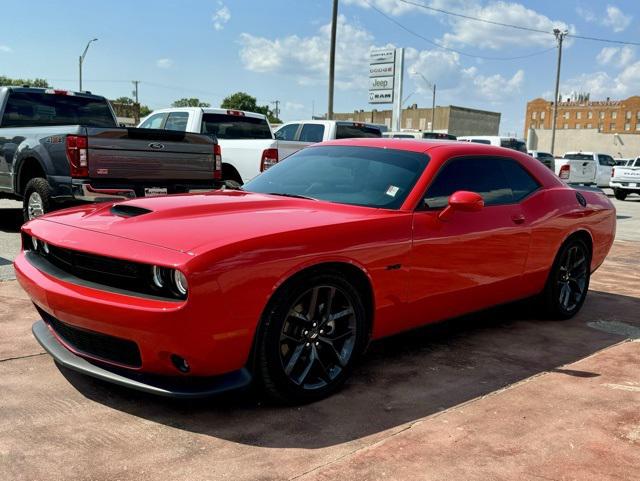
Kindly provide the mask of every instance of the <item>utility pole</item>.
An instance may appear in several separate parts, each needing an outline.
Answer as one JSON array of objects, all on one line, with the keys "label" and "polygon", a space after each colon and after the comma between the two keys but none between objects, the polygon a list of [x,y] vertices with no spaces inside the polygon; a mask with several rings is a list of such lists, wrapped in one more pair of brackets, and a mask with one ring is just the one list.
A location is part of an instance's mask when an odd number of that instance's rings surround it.
[{"label": "utility pole", "polygon": [[134,95],[135,102],[136,104],[139,103],[139,93],[138,84],[141,82],[137,80],[135,80],[131,82],[134,86],[134,90],[132,92],[133,97]]},{"label": "utility pole", "polygon": [[436,103],[435,105],[436,91],[436,85],[434,82],[433,87],[432,107],[432,115],[431,128],[431,132],[434,132],[435,122],[435,111]]},{"label": "utility pole", "polygon": [[557,66],[555,88],[553,108],[552,119],[552,127],[551,140],[550,153],[554,155],[555,140],[557,120],[557,113],[559,98],[559,87],[561,66],[563,38],[567,35],[568,31],[562,31],[556,27],[553,31],[558,43],[558,51]]},{"label": "utility pole", "polygon": [[335,67],[336,34],[337,27],[338,7],[338,0],[333,0],[332,20],[331,29],[330,57],[329,60],[329,84],[328,99],[327,120],[333,120],[333,105],[334,89]]},{"label": "utility pole", "polygon": [[96,37],[88,42],[83,52],[79,57],[79,91],[82,91],[82,71],[84,59],[91,43],[98,40]]},{"label": "utility pole", "polygon": [[275,100],[270,102],[275,105],[274,111],[274,116],[277,118],[279,118],[280,110],[279,108],[280,100]]}]

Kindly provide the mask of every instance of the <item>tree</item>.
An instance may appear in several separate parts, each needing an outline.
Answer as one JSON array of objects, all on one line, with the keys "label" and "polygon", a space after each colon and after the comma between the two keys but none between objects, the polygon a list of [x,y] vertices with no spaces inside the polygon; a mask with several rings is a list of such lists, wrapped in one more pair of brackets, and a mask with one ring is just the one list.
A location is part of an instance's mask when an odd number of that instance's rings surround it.
[{"label": "tree", "polygon": [[183,98],[178,100],[177,100],[172,103],[172,107],[210,107],[210,104],[205,102],[200,101],[198,98]]},{"label": "tree", "polygon": [[26,85],[31,87],[46,88],[50,87],[47,80],[42,78],[26,79],[13,79],[9,77],[0,75],[0,85],[9,86],[21,86]]},{"label": "tree", "polygon": [[113,100],[114,103],[117,103],[127,105],[132,105],[135,103],[133,99],[129,97],[126,97],[122,96],[124,97],[119,97]]},{"label": "tree", "polygon": [[273,111],[267,105],[261,106],[257,105],[257,99],[254,97],[244,92],[237,92],[223,99],[221,104],[221,108],[240,110],[260,113],[267,116],[270,123],[282,123],[282,121],[274,115]]}]

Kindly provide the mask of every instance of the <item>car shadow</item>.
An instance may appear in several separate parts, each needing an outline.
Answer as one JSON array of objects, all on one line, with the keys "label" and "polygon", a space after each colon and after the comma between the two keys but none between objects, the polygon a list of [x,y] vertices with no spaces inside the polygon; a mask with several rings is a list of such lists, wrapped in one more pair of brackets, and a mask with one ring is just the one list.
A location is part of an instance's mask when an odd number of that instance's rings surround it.
[{"label": "car shadow", "polygon": [[0,231],[7,233],[15,233],[19,232],[23,222],[22,210],[18,208],[0,208]]},{"label": "car shadow", "polygon": [[374,343],[356,368],[351,379],[341,391],[328,399],[305,406],[282,407],[265,404],[254,391],[235,393],[212,399],[196,401],[174,401],[128,390],[87,377],[61,367],[62,374],[86,397],[111,408],[174,428],[249,445],[277,448],[303,448],[316,449],[356,440],[390,430],[396,430],[425,417],[493,393],[538,374],[549,372],[587,380],[600,374],[563,367],[624,340],[624,335],[591,327],[587,324],[628,323],[640,327],[635,314],[640,310],[640,299],[632,297],[592,291],[581,313],[570,321],[547,321],[538,319],[532,301],[525,301],[423,328]]}]

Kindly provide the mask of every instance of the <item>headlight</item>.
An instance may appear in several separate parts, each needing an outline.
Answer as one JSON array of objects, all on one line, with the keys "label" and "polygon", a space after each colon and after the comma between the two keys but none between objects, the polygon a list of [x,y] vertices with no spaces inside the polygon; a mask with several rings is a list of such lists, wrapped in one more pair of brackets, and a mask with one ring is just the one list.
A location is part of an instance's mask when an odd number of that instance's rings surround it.
[{"label": "headlight", "polygon": [[39,246],[39,242],[37,238],[35,237],[31,237],[31,241],[33,249],[36,251],[37,251]]},{"label": "headlight", "polygon": [[178,293],[184,296],[187,294],[188,289],[188,285],[186,277],[181,271],[175,270],[173,274],[173,282],[176,289]]},{"label": "headlight", "polygon": [[42,249],[45,254],[47,255],[51,252],[50,251],[48,243],[43,241],[42,245]]},{"label": "headlight", "polygon": [[165,283],[164,282],[164,269],[160,267],[156,266],[152,266],[152,280],[154,285],[159,288],[163,288]]}]

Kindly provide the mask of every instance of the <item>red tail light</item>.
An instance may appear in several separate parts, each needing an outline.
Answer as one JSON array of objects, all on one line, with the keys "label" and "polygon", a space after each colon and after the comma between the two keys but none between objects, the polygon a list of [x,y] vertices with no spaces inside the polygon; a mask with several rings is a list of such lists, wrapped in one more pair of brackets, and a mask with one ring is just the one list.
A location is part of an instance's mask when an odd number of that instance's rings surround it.
[{"label": "red tail light", "polygon": [[566,165],[561,166],[559,173],[559,177],[564,180],[568,180],[570,175],[570,165],[568,164],[564,164]]},{"label": "red tail light", "polygon": [[81,178],[89,176],[88,162],[88,140],[86,136],[67,135],[66,140],[66,155],[69,162],[71,177],[74,178]]},{"label": "red tail light", "polygon": [[222,163],[221,148],[219,144],[214,144],[214,169],[213,178],[218,180],[222,179]]},{"label": "red tail light", "polygon": [[269,149],[265,149],[262,154],[261,162],[261,166],[260,171],[264,171],[276,164],[279,160],[279,156],[278,149],[271,148]]},{"label": "red tail light", "polygon": [[227,110],[227,114],[229,115],[238,116],[245,116],[245,114],[243,111],[233,110]]}]

